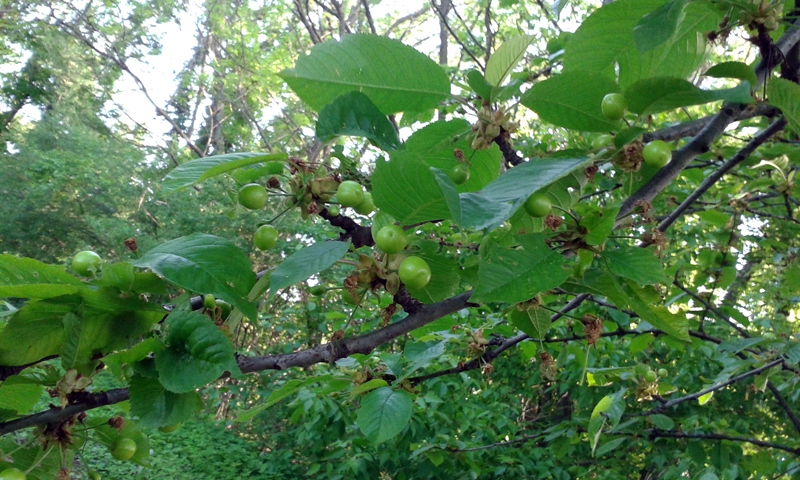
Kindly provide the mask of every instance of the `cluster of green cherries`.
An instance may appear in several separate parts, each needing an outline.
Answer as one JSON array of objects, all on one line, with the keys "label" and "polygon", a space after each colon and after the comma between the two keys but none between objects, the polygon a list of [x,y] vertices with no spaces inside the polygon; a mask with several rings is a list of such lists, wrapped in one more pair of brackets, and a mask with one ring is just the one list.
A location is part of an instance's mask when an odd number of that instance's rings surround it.
[{"label": "cluster of green cherries", "polygon": [[[642,156],[645,163],[650,166],[659,169],[664,167],[670,160],[672,156],[672,148],[668,143],[660,140],[655,140],[647,144],[642,151]],[[604,116],[610,120],[618,120],[622,118],[627,110],[628,104],[627,100],[623,94],[619,93],[609,93],[602,99],[601,106],[601,110]],[[613,144],[613,136],[605,134],[595,138],[592,143],[592,148],[600,148]]]}]

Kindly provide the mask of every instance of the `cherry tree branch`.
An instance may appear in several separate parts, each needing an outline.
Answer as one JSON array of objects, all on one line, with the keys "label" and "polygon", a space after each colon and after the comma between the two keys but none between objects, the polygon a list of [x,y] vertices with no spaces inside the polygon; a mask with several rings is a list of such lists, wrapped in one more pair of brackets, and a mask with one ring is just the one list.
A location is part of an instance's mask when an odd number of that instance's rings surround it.
[{"label": "cherry tree branch", "polygon": [[674,406],[691,400],[695,400],[706,394],[716,391],[741,380],[758,374],[773,367],[783,364],[785,359],[779,358],[760,367],[752,370],[741,375],[731,378],[726,381],[689,395],[671,400],[659,405],[652,409],[642,412],[627,414],[624,417],[632,417],[645,416],[660,413]]},{"label": "cherry tree branch", "polygon": [[[445,316],[458,311],[470,305],[468,301],[473,292],[469,291],[437,303],[422,305],[402,320],[366,334],[329,343],[287,354],[254,357],[236,356],[237,363],[243,373],[253,373],[266,370],[283,370],[289,368],[306,367],[319,363],[331,363],[356,353],[367,354],[379,346]],[[38,425],[63,421],[76,414],[101,407],[118,403],[129,399],[129,392],[127,388],[123,388],[89,395],[80,401],[69,405],[65,409],[57,408],[6,422],[0,423],[0,436],[22,429]]]},{"label": "cherry tree branch", "polygon": [[748,158],[757,148],[786,127],[788,123],[784,116],[782,117],[754,136],[748,144],[737,152],[734,156],[721,167],[703,180],[700,186],[688,197],[665,219],[660,224],[658,228],[663,232],[677,220],[691,205],[714,185],[723,175]]},{"label": "cherry tree branch", "polygon": [[[765,448],[771,448],[785,451],[800,456],[800,448],[794,448],[787,446],[745,437],[714,434],[687,433],[673,430],[666,431],[655,429],[647,429],[643,431],[650,439],[657,438],[694,439],[709,440],[723,440],[748,443]],[[642,436],[641,433],[615,432],[607,432],[612,435],[638,437]]]}]

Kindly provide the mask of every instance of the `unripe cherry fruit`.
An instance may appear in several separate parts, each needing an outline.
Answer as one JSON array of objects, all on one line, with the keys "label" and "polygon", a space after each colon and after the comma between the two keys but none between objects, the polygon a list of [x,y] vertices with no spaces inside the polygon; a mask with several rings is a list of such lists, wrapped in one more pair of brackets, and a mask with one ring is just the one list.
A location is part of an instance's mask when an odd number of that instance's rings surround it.
[{"label": "unripe cherry fruit", "polygon": [[530,216],[538,218],[547,216],[551,212],[552,206],[550,200],[544,194],[538,193],[534,193],[524,202],[524,209]]},{"label": "unripe cherry fruit", "polygon": [[601,111],[606,118],[610,120],[617,120],[623,117],[627,108],[627,101],[623,94],[617,93],[610,93],[604,97],[601,103]]}]

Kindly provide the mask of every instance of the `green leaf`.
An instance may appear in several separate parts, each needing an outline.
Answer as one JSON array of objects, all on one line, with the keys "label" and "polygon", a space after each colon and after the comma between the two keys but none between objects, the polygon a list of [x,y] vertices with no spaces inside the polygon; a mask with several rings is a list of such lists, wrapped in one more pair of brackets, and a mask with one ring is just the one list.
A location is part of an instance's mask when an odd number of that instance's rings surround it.
[{"label": "green leaf", "polygon": [[617,0],[598,9],[585,19],[566,45],[563,60],[565,71],[576,70],[583,70],[596,73],[605,71],[617,57],[630,53],[636,54],[633,36],[633,28],[638,24],[642,17],[663,4],[664,0]]},{"label": "green leaf", "polygon": [[377,207],[391,215],[399,221],[402,226],[422,222],[450,218],[450,210],[433,172],[429,166],[423,162],[416,153],[402,151],[391,152],[391,162],[379,158],[372,178],[373,198]]},{"label": "green leaf", "polygon": [[492,182],[487,187],[476,193],[466,193],[460,194],[461,204],[461,227],[478,230],[495,228],[511,217],[530,195],[546,186],[585,168],[591,162],[585,158],[549,158],[529,161],[512,168]]},{"label": "green leaf", "polygon": [[130,263],[124,262],[108,264],[103,267],[101,277],[90,282],[92,285],[101,286],[114,287],[124,292],[131,291],[134,285],[135,277],[134,267]]},{"label": "green leaf", "polygon": [[412,297],[423,303],[436,303],[452,296],[459,284],[459,276],[458,278],[459,267],[457,262],[451,258],[438,252],[439,246],[437,242],[431,241],[423,241],[418,244],[421,249],[420,251],[415,251],[414,255],[419,257],[426,261],[431,269],[431,278],[427,285],[420,289],[407,289]]},{"label": "green leaf", "polygon": [[625,93],[630,111],[642,115],[649,115],[688,106],[698,105],[721,100],[733,103],[753,103],[753,99],[750,93],[750,86],[749,82],[743,82],[735,88],[718,90],[702,90],[684,79],[665,77],[649,78],[636,82],[626,89]]},{"label": "green leaf", "polygon": [[280,388],[272,391],[264,404],[258,406],[245,411],[240,411],[237,416],[234,422],[243,422],[248,421],[271,406],[292,395],[298,391],[303,387],[318,382],[325,382],[334,379],[334,375],[319,375],[321,376],[311,377],[304,380],[290,380]]},{"label": "green leaf", "polygon": [[629,278],[643,285],[658,284],[664,282],[666,279],[663,269],[662,261],[649,249],[626,246],[619,247],[605,250],[599,255],[607,261],[609,270],[616,275]]},{"label": "green leaf", "polygon": [[746,81],[750,83],[750,85],[756,85],[758,81],[754,69],[750,66],[744,63],[731,61],[717,64],[705,72],[705,75],[709,77],[720,78],[734,78]]},{"label": "green leaf", "polygon": [[544,339],[547,332],[552,324],[550,319],[551,313],[543,308],[539,307],[535,307],[528,310],[520,311],[516,308],[511,311],[508,318],[514,326],[532,338],[537,339]]},{"label": "green leaf", "polygon": [[10,319],[3,330],[0,330],[0,365],[11,366],[21,365],[38,361],[47,356],[59,353],[63,339],[63,317],[74,309],[81,300],[75,296],[58,297],[51,302],[31,302],[16,312]]},{"label": "green leaf", "polygon": [[385,151],[400,149],[401,142],[393,125],[363,93],[356,91],[351,91],[339,97],[323,108],[316,123],[316,136],[325,143],[338,136],[354,136],[367,138]]},{"label": "green leaf", "polygon": [[30,258],[18,258],[12,255],[2,254],[0,258],[0,298],[6,298],[10,297],[38,299],[55,297],[63,295],[76,293],[83,285],[81,281],[65,272],[63,267],[51,266]]},{"label": "green leaf", "polygon": [[670,430],[674,428],[674,421],[670,417],[660,414],[655,414],[648,417],[653,423],[656,427],[662,430]]},{"label": "green leaf", "polygon": [[477,70],[471,70],[466,73],[467,83],[474,92],[483,99],[489,101],[491,100],[492,90],[492,85],[489,84],[483,74],[482,74]]},{"label": "green leaf", "polygon": [[135,375],[131,380],[129,385],[130,397],[130,411],[132,415],[139,417],[139,426],[155,428],[180,424],[191,418],[193,414],[201,410],[202,404],[199,394],[195,392],[181,393],[175,393],[167,390],[156,380],[146,378],[140,375]]},{"label": "green leaf", "polygon": [[561,254],[547,247],[543,236],[531,235],[526,238],[523,249],[506,249],[490,241],[481,255],[478,274],[479,280],[472,297],[476,303],[497,302],[517,303],[529,300],[539,293],[559,286],[570,276],[563,267],[567,262]]},{"label": "green leaf", "polygon": [[[61,364],[63,369],[67,370],[71,368],[76,368],[76,360],[78,360],[79,348],[81,341],[81,336],[83,324],[82,319],[70,312],[63,317],[64,333],[64,341],[60,356]],[[86,374],[91,373],[78,370],[79,373]],[[86,338],[83,342],[86,343]]]},{"label": "green leaf", "polygon": [[395,436],[405,428],[412,415],[412,400],[411,395],[404,391],[396,391],[388,387],[381,387],[369,393],[362,401],[357,414],[357,425],[364,435],[375,445],[379,444]]},{"label": "green leaf", "polygon": [[13,375],[5,379],[0,386],[0,404],[4,410],[10,410],[19,415],[23,415],[33,408],[42,395],[43,387],[34,380],[30,378]]},{"label": "green leaf", "polygon": [[289,159],[286,153],[271,154],[246,152],[241,152],[200,158],[184,163],[172,170],[165,178],[162,187],[165,194],[170,194],[182,189],[218,175],[230,172],[236,169],[246,166],[264,162]]},{"label": "green leaf", "polygon": [[272,272],[269,299],[273,298],[276,292],[281,289],[307,279],[313,275],[331,266],[346,254],[350,246],[349,242],[327,241],[329,242],[319,242],[297,251],[285,260]]},{"label": "green leaf", "polygon": [[241,373],[234,357],[233,346],[208,317],[197,313],[177,310],[171,313],[167,319],[168,334],[167,343],[169,347],[156,353],[156,366],[161,384],[172,392],[185,393],[199,388],[216,379],[226,371],[236,374]]},{"label": "green leaf", "polygon": [[368,392],[378,388],[390,386],[385,380],[381,379],[375,378],[355,387],[350,393],[350,397],[354,398],[360,394]]},{"label": "green leaf", "polygon": [[521,96],[521,103],[537,113],[542,120],[563,128],[596,132],[604,132],[618,129],[618,122],[607,120],[601,111],[601,101],[606,94],[620,91],[619,86],[604,74],[589,71],[571,70],[555,76],[534,85]]},{"label": "green leaf", "polygon": [[673,314],[666,307],[652,304],[652,300],[645,290],[630,279],[623,279],[627,287],[627,291],[631,309],[638,314],[641,318],[657,328],[676,338],[686,341],[691,341],[688,331],[688,321],[685,314]]},{"label": "green leaf", "polygon": [[417,154],[423,162],[444,172],[451,170],[458,162],[453,154],[456,148],[462,150],[469,161],[469,179],[465,184],[456,186],[457,192],[472,192],[480,190],[499,176],[502,159],[502,155],[496,144],[486,150],[474,150],[468,147],[471,130],[471,124],[462,118],[448,121],[440,121],[432,123],[413,133],[405,143],[406,150]]},{"label": "green leaf", "polygon": [[443,355],[445,350],[445,341],[438,342],[416,342],[406,344],[402,355],[408,360],[412,362],[408,367],[404,369],[404,374],[398,380],[405,378],[416,371],[425,367],[433,360]]},{"label": "green leaf", "polygon": [[532,35],[519,35],[504,42],[490,57],[487,63],[485,76],[486,80],[490,85],[499,86],[516,66],[523,57],[528,47],[536,37]]},{"label": "green leaf", "polygon": [[161,349],[163,345],[159,338],[148,338],[136,344],[128,349],[116,352],[103,358],[103,361],[113,374],[119,378],[122,376],[122,366],[128,364],[133,364],[146,358],[150,353]]},{"label": "green leaf", "polygon": [[780,109],[794,131],[800,132],[800,105],[797,99],[800,98],[800,86],[788,80],[780,78],[772,78],[769,83],[768,90],[768,95],[769,103]]},{"label": "green leaf", "polygon": [[607,423],[612,428],[617,425],[625,409],[624,395],[626,390],[624,388],[614,394],[610,394],[602,398],[596,405],[591,414],[589,424],[587,431],[592,448],[593,456],[602,432]]},{"label": "green leaf", "polygon": [[256,306],[244,299],[256,281],[256,277],[247,254],[229,241],[212,235],[196,233],[188,236],[169,241],[147,252],[139,259],[132,262],[136,267],[149,268],[175,285],[193,292],[209,294],[226,301],[242,311],[248,318],[257,319]]},{"label": "green leaf", "polygon": [[585,270],[583,279],[574,279],[569,282],[565,283],[562,287],[573,293],[587,293],[607,298],[615,304],[618,308],[622,309],[627,308],[630,302],[627,295],[616,277],[604,270],[595,268]]},{"label": "green leaf", "polygon": [[612,233],[616,217],[620,208],[618,207],[608,207],[597,210],[591,211],[580,220],[581,227],[586,228],[588,232],[584,237],[584,241],[589,245],[601,245],[608,237]]},{"label": "green leaf", "polygon": [[690,2],[685,9],[685,14],[676,31],[665,43],[643,54],[638,53],[633,30],[645,15],[663,5],[665,0],[618,0],[597,10],[584,21],[566,45],[563,63],[566,72],[580,70],[613,76],[615,72],[614,62],[618,62],[619,84],[624,87],[642,79],[659,76],[667,76],[684,79],[692,75],[705,59],[707,54],[707,40],[704,33],[716,28],[724,13],[707,2]]},{"label": "green leaf", "polygon": [[672,0],[643,16],[637,25],[633,28],[633,34],[638,52],[641,54],[653,49],[669,40],[676,33],[679,23],[684,19],[684,10],[686,6],[686,0]]},{"label": "green leaf", "polygon": [[702,406],[709,402],[714,395],[714,391],[707,393],[699,397],[698,398],[698,404]]},{"label": "green leaf", "polygon": [[600,457],[607,453],[612,451],[619,447],[623,443],[628,439],[625,437],[621,437],[619,438],[613,439],[605,443],[597,448],[594,455],[596,457]]},{"label": "green leaf", "polygon": [[415,112],[432,108],[450,95],[450,83],[443,69],[428,57],[399,41],[376,35],[354,34],[345,36],[339,41],[330,41],[314,46],[308,56],[299,58],[294,68],[285,70],[280,75],[302,100],[317,112],[337,97],[350,91],[357,90],[369,97],[382,113],[386,115],[402,111]]}]

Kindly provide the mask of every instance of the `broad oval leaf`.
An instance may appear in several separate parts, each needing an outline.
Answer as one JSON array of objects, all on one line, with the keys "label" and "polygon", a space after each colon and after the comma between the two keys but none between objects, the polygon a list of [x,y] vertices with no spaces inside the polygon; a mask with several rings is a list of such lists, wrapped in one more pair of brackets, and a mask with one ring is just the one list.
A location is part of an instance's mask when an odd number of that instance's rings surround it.
[{"label": "broad oval leaf", "polygon": [[552,77],[535,85],[522,95],[521,103],[537,113],[541,119],[561,127],[579,130],[598,132],[618,129],[618,122],[608,120],[601,112],[601,102],[606,94],[620,92],[620,87],[612,80],[603,74],[586,71],[580,71],[572,70]]},{"label": "broad oval leaf", "polygon": [[431,241],[425,241],[420,244],[421,250],[414,252],[414,255],[419,257],[426,261],[430,267],[432,273],[431,278],[427,285],[420,289],[407,289],[412,297],[423,303],[434,303],[450,297],[455,291],[459,283],[459,276],[458,278],[459,267],[456,261],[438,252],[439,243]]},{"label": "broad oval leaf", "polygon": [[753,99],[750,93],[750,86],[749,82],[743,82],[735,88],[718,90],[703,90],[683,79],[667,77],[658,77],[641,80],[630,86],[625,92],[630,111],[642,115],[654,114],[687,106],[697,105],[722,100],[734,103],[753,103]]},{"label": "broad oval leaf", "polygon": [[678,25],[683,19],[687,0],[672,0],[643,16],[637,25],[633,28],[633,34],[638,52],[641,54],[653,49],[667,41],[677,31]]},{"label": "broad oval leaf", "polygon": [[176,393],[166,390],[157,380],[144,377],[140,375],[136,375],[131,379],[129,388],[130,394],[131,414],[139,417],[138,422],[140,426],[153,428],[176,425],[184,422],[189,419],[202,408],[202,400],[197,392]]},{"label": "broad oval leaf", "polygon": [[490,57],[487,63],[485,77],[487,82],[492,85],[497,86],[501,85],[504,80],[516,66],[523,57],[528,47],[536,37],[532,35],[519,35],[504,42]]},{"label": "broad oval leaf", "polygon": [[175,285],[193,292],[213,295],[232,304],[253,320],[257,317],[256,307],[245,299],[257,279],[247,254],[229,241],[212,235],[197,233],[167,242],[147,252],[140,258],[131,262],[136,266],[150,269]]},{"label": "broad oval leaf", "polygon": [[286,160],[289,156],[284,153],[273,154],[242,152],[198,158],[182,164],[174,169],[165,177],[162,188],[165,193],[169,194],[221,174],[227,173],[239,168],[263,162]]},{"label": "broad oval leaf", "polygon": [[569,273],[563,267],[567,262],[561,254],[547,247],[541,235],[529,235],[525,240],[523,249],[506,249],[493,242],[489,243],[481,254],[478,276],[479,280],[472,297],[476,303],[497,302],[517,303],[529,300],[539,293],[559,286],[569,277]]},{"label": "broad oval leaf", "polygon": [[535,307],[530,309],[521,311],[515,308],[509,313],[508,317],[513,325],[533,339],[544,339],[546,333],[552,324],[550,319],[551,313],[543,308]]},{"label": "broad oval leaf", "polygon": [[394,150],[400,148],[401,142],[393,125],[363,93],[356,91],[351,91],[339,97],[323,108],[316,123],[316,134],[324,143],[338,136],[353,136],[364,137],[370,140],[385,151]]},{"label": "broad oval leaf", "polygon": [[662,261],[649,249],[624,246],[614,248],[610,248],[601,253],[601,257],[606,260],[610,271],[616,275],[632,279],[638,283],[644,285],[658,284],[664,282],[667,278],[664,273]]},{"label": "broad oval leaf", "polygon": [[391,215],[404,225],[433,220],[450,218],[450,212],[447,203],[433,172],[430,167],[421,160],[419,156],[414,153],[402,151],[391,152],[391,160],[378,159],[375,171],[372,177],[373,196],[376,206]]},{"label": "broad oval leaf", "polygon": [[427,164],[444,172],[449,171],[459,163],[454,154],[456,149],[460,149],[469,160],[469,179],[464,184],[455,186],[458,192],[472,192],[480,190],[499,176],[502,159],[502,153],[494,143],[491,148],[483,150],[474,150],[469,147],[468,139],[471,132],[471,124],[462,118],[448,121],[438,121],[430,124],[412,134],[405,143],[406,150],[418,154],[420,159]]},{"label": "broad oval leaf", "polygon": [[744,63],[730,61],[732,62],[725,62],[715,65],[705,72],[706,76],[718,78],[735,78],[748,81],[752,85],[756,85],[758,80],[754,69],[750,66]]},{"label": "broad oval leaf", "polygon": [[800,96],[800,86],[785,79],[779,78],[774,78],[769,81],[768,92],[769,103],[781,109],[781,111],[794,131],[800,132],[800,102],[797,101]]},{"label": "broad oval leaf", "polygon": [[65,272],[63,267],[48,265],[36,260],[28,258],[19,258],[12,255],[2,254],[0,258],[0,298],[9,297],[38,299],[36,298],[48,298],[75,293],[84,285],[80,280]]},{"label": "broad oval leaf", "polygon": [[374,444],[379,444],[395,436],[405,428],[412,415],[412,399],[410,394],[404,391],[396,391],[389,387],[381,387],[367,394],[362,401],[357,413],[357,424],[364,435]]},{"label": "broad oval leaf", "polygon": [[273,297],[278,290],[304,280],[334,264],[346,254],[350,246],[350,242],[329,241],[327,242],[319,242],[311,246],[298,250],[274,269],[271,275],[270,291],[269,298]]},{"label": "broad oval leaf", "polygon": [[386,115],[402,111],[412,112],[425,110],[433,107],[450,95],[450,82],[443,69],[428,57],[401,42],[377,35],[354,34],[345,36],[339,41],[330,41],[314,46],[308,56],[299,58],[294,68],[285,70],[280,75],[306,104],[318,111],[337,97],[350,91],[357,90],[369,97],[382,113]]}]

